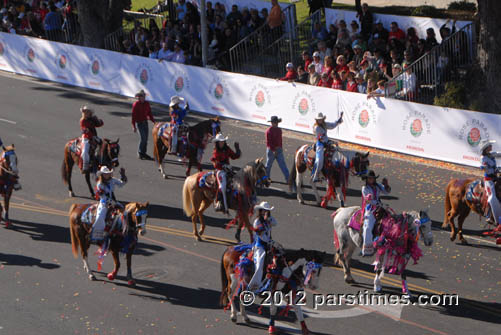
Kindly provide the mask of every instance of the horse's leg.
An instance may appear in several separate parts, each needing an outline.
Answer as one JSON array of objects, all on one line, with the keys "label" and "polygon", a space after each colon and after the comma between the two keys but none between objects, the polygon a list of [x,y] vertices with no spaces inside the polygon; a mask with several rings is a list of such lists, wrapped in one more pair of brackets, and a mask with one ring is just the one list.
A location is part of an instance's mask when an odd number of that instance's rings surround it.
[{"label": "horse's leg", "polygon": [[237,307],[236,309],[234,295],[237,289],[237,285],[238,281],[235,275],[236,274],[231,274],[230,277],[230,282],[231,280],[230,286],[230,290],[229,295],[231,310],[230,316],[232,322],[237,322]]},{"label": "horse's leg", "polygon": [[405,269],[404,269],[401,274],[402,286],[402,294],[410,298],[411,297],[411,293],[408,288],[406,276]]},{"label": "horse's leg", "polygon": [[461,243],[466,245],[467,244],[468,244],[467,240],[464,238],[462,228],[463,228],[463,224],[469,213],[469,209],[461,212],[457,219],[458,225],[458,237]]},{"label": "horse's leg", "polygon": [[457,232],[455,226],[454,220],[457,215],[457,213],[454,208],[448,213],[449,225],[451,229],[450,240],[453,241],[456,239]]},{"label": "horse's leg", "polygon": [[316,205],[319,206],[320,206],[321,202],[319,194],[318,195],[318,190],[316,184],[313,180],[314,179],[311,179],[311,183],[310,183],[314,191],[315,196],[316,200]]},{"label": "horse's leg", "polygon": [[311,334],[310,333],[305,322],[303,313],[300,305],[298,304],[301,297],[297,297],[297,298],[294,304],[293,305],[297,318],[301,325],[302,334],[305,335]]},{"label": "horse's leg", "polygon": [[72,158],[70,156],[70,159],[68,159],[66,165],[68,180],[68,187],[69,195],[70,197],[74,197],[75,195],[72,188],[72,184],[71,181],[73,168],[74,162]]},{"label": "horse's leg", "polygon": [[338,259],[340,262],[343,268],[344,274],[344,279],[346,283],[350,284],[355,283],[354,279],[352,278],[351,271],[349,264],[349,259],[346,258],[344,250],[341,250],[341,251],[337,253],[338,257]]},{"label": "horse's leg", "polygon": [[[202,214],[199,213],[198,209],[196,209],[191,218],[192,219],[193,229],[193,234],[194,236],[197,241],[201,241],[202,240],[198,232],[197,227],[197,218],[201,216]],[[194,209],[197,207],[193,207]]]},{"label": "horse's leg", "polygon": [[250,239],[250,243],[253,243],[253,239],[254,235],[253,230],[250,223],[249,218],[250,217],[246,214],[244,214],[243,217],[243,223],[247,229],[249,233]]},{"label": "horse's leg", "polygon": [[81,254],[83,262],[84,268],[90,280],[96,280],[96,278],[92,271],[88,262],[88,250],[90,246],[90,242],[87,242],[87,237],[85,233],[80,232],[79,235],[79,239]]},{"label": "horse's leg", "polygon": [[199,231],[199,235],[201,236],[204,234],[205,228],[205,223],[203,218],[203,214],[206,209],[210,207],[211,204],[212,203],[206,200],[203,200],[200,208],[198,212],[198,216],[201,226],[201,227]]},{"label": "horse's leg", "polygon": [[385,257],[381,257],[384,259],[382,261],[378,261],[377,265],[376,274],[374,281],[374,292],[376,293],[380,293],[382,292],[382,288],[381,279],[382,278],[384,274],[384,270],[382,262],[383,262]]},{"label": "horse's leg", "polygon": [[163,144],[164,143],[160,143],[159,146],[161,146],[161,149],[159,149],[159,169],[164,179],[166,179],[168,178],[164,170],[164,160],[167,149]]},{"label": "horse's leg", "polygon": [[302,193],[303,175],[303,174],[298,171],[297,170],[296,177],[296,187],[297,199],[300,204],[304,204],[304,201]]},{"label": "horse's leg", "polygon": [[114,262],[114,268],[112,272],[107,274],[107,277],[110,281],[114,280],[117,274],[120,267],[119,252],[119,251],[117,248],[116,250],[112,250],[111,249]]},{"label": "horse's leg", "polygon": [[241,240],[241,237],[242,223],[238,216],[238,212],[234,219],[236,224],[237,229],[235,234],[235,238],[239,244]]},{"label": "horse's leg", "polygon": [[135,286],[136,284],[135,280],[133,279],[131,267],[131,261],[134,248],[130,248],[126,255],[127,265],[127,277],[128,285],[131,286]]},{"label": "horse's leg", "polygon": [[12,192],[12,188],[9,189],[11,190],[6,191],[6,193],[4,197],[4,209],[5,213],[4,217],[5,223],[5,227],[8,228],[11,226],[11,223],[9,219],[9,209],[10,199]]},{"label": "horse's leg", "polygon": [[277,331],[275,327],[275,319],[276,315],[277,307],[273,302],[270,306],[270,311],[269,330],[269,335],[276,335],[277,333]]},{"label": "horse's leg", "polygon": [[245,306],[240,301],[240,311],[242,316],[245,323],[250,323],[250,320],[246,312]]},{"label": "horse's leg", "polygon": [[90,179],[90,173],[88,170],[85,174],[85,179],[88,186],[89,190],[91,194],[91,198],[94,199],[94,191],[93,191]]}]

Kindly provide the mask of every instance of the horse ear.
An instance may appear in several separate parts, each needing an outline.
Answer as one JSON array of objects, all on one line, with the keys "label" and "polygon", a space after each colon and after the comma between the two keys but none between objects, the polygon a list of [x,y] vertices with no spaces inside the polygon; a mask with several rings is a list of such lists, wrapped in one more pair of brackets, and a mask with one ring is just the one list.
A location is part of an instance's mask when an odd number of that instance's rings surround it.
[{"label": "horse ear", "polygon": [[118,145],[119,141],[119,138],[117,138],[116,142]]},{"label": "horse ear", "polygon": [[370,152],[369,151],[362,157],[367,158],[369,156]]},{"label": "horse ear", "polygon": [[14,150],[15,146],[14,143],[13,145],[12,143],[11,145]]},{"label": "horse ear", "polygon": [[5,151],[6,151],[6,147],[2,145],[2,150]]}]

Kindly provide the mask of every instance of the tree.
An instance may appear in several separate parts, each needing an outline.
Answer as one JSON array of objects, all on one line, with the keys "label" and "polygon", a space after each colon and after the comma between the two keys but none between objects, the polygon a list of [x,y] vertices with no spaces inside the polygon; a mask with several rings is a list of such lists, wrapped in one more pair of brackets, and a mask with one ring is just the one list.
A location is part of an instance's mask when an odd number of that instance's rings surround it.
[{"label": "tree", "polygon": [[501,1],[497,0],[478,0],[478,13],[480,24],[480,28],[478,48],[478,59],[479,65],[483,73],[484,87],[482,100],[485,104],[484,111],[494,113],[501,113],[501,19]]},{"label": "tree", "polygon": [[78,0],[78,12],[79,22],[85,46],[97,48],[104,48],[104,40],[105,36],[117,30],[122,27],[123,13],[124,9],[130,8],[131,0]]}]

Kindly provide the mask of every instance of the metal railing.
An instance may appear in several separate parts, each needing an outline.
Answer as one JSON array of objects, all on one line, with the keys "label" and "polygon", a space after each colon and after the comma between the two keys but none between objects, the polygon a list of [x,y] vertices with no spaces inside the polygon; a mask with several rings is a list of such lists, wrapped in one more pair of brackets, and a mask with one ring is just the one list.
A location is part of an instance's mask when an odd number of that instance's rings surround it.
[{"label": "metal railing", "polygon": [[136,12],[132,11],[124,10],[124,21],[133,21],[134,23],[139,22],[143,28],[151,29],[153,22],[161,30],[165,16],[157,14],[148,13],[142,12]]},{"label": "metal railing", "polygon": [[461,79],[466,72],[466,67],[472,64],[475,57],[475,32],[473,24],[469,24],[447,38],[439,45],[435,47],[406,68],[402,73],[396,76],[387,82],[385,86],[385,96],[391,98],[428,104],[433,104],[434,98],[440,95],[444,91],[445,85],[448,81]]},{"label": "metal railing", "polygon": [[232,72],[261,75],[263,73],[255,72],[257,57],[262,54],[264,49],[266,49],[276,41],[284,37],[284,34],[290,34],[295,32],[296,22],[296,18],[295,5],[290,5],[283,10],[283,13],[286,19],[284,24],[280,27],[271,30],[266,23],[263,24],[244,38],[229,49],[228,55],[230,63],[230,68]]}]

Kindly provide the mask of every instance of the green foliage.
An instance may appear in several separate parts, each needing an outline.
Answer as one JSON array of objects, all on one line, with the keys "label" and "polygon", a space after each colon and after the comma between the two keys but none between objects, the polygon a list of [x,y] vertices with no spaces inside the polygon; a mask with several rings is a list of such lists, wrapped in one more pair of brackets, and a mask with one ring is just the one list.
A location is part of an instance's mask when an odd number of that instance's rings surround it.
[{"label": "green foliage", "polygon": [[464,82],[457,82],[454,81],[446,83],[445,87],[445,91],[439,96],[434,98],[434,105],[445,107],[456,108],[461,109],[465,109],[468,107],[465,100],[467,91]]},{"label": "green foliage", "polygon": [[411,15],[414,16],[434,17],[436,17],[440,15],[439,11],[436,7],[427,5],[422,5],[424,6],[420,6],[413,9]]},{"label": "green foliage", "polygon": [[454,1],[449,4],[448,9],[449,10],[457,10],[475,12],[476,10],[476,4],[472,2],[469,2],[465,0],[462,0],[458,1]]}]

